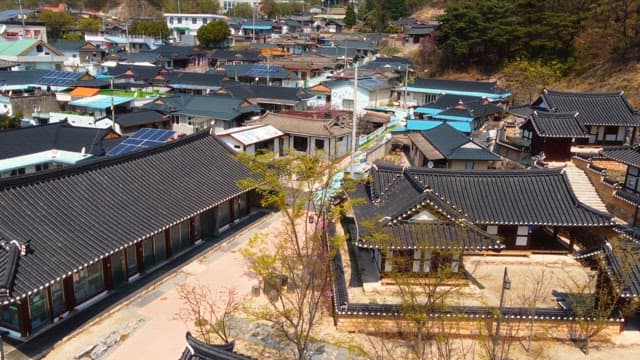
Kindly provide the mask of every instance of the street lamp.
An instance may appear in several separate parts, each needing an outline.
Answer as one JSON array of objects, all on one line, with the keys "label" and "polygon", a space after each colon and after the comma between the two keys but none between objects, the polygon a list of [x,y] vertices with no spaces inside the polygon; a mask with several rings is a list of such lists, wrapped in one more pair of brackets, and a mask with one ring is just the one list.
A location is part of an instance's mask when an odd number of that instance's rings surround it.
[{"label": "street lamp", "polygon": [[500,341],[500,330],[501,326],[504,301],[505,290],[509,290],[511,287],[511,282],[508,276],[507,267],[505,267],[504,272],[500,300],[498,316],[495,334],[493,340],[493,359],[496,360],[496,350],[498,345]]}]

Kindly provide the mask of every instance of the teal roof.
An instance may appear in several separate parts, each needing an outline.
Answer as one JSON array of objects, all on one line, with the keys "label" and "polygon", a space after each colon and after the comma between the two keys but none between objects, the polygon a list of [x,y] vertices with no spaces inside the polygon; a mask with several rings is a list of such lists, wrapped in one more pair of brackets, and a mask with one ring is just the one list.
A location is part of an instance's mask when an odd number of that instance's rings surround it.
[{"label": "teal roof", "polygon": [[437,114],[436,114],[432,116],[433,119],[444,120],[448,120],[462,122],[469,122],[473,121],[473,117],[459,116]]},{"label": "teal roof", "polygon": [[41,40],[33,39],[21,39],[23,40],[5,41],[0,41],[0,55],[9,56],[19,56],[37,44]]},{"label": "teal roof", "polygon": [[440,113],[442,110],[443,109],[439,109],[427,107],[418,107],[413,111],[416,113],[422,114],[433,115]]},{"label": "teal roof", "polygon": [[449,94],[466,96],[483,97],[487,97],[491,101],[496,101],[506,99],[512,96],[510,92],[499,94],[488,93],[482,92],[458,91],[454,90],[446,90],[431,88],[426,88],[414,87],[410,86],[406,87],[402,86],[400,90],[410,92],[417,93],[440,94]]},{"label": "teal roof", "polygon": [[118,96],[100,95],[95,95],[97,96],[87,97],[71,101],[68,104],[72,106],[84,107],[88,108],[97,109],[105,109],[110,108],[112,104],[115,106],[123,104],[129,102],[133,100],[133,98],[127,97]]},{"label": "teal roof", "polygon": [[[446,123],[455,129],[459,131],[467,133],[471,132],[470,123],[462,122],[454,122],[456,121],[449,122],[429,120],[408,119],[405,128],[401,128],[397,130],[397,132],[408,131],[418,131],[429,130],[434,128],[444,123]],[[396,130],[393,131],[396,132]]]}]

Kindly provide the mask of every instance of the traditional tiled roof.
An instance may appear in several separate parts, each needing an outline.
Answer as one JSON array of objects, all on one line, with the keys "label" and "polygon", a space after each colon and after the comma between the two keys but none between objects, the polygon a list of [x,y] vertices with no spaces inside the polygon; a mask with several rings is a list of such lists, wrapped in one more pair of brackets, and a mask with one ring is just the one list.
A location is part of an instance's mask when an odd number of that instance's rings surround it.
[{"label": "traditional tiled roof", "polygon": [[312,119],[308,118],[274,113],[267,113],[266,115],[252,123],[257,124],[268,124],[285,133],[290,134],[308,135],[312,136],[327,137],[343,136],[351,133],[351,126],[341,126],[335,119]]},{"label": "traditional tiled roof", "polygon": [[538,111],[534,111],[531,117],[527,122],[532,124],[533,128],[540,137],[559,138],[588,138],[589,135],[586,129],[581,123],[579,119],[582,116],[578,113],[562,113]]},{"label": "traditional tiled roof", "polygon": [[408,168],[407,174],[426,189],[432,190],[434,194],[453,206],[473,223],[482,224],[511,225],[585,226],[613,226],[610,213],[602,213],[579,202],[572,190],[564,171],[559,169],[523,170],[477,170],[471,171],[419,168]]},{"label": "traditional tiled roof", "polygon": [[136,80],[144,81],[146,82],[151,80],[157,75],[162,72],[168,72],[168,70],[163,67],[159,66],[148,66],[125,64],[118,64],[114,67],[109,69],[106,75],[110,75],[116,77],[130,77]]},{"label": "traditional tiled roof", "polygon": [[499,249],[504,247],[496,238],[481,231],[475,226],[464,225],[450,221],[433,221],[435,222],[421,223],[401,222],[396,224],[383,226],[376,229],[377,233],[376,237],[380,239],[380,243],[373,242],[370,240],[359,240],[356,246],[366,248],[391,249],[426,249],[449,250],[476,250]]},{"label": "traditional tiled roof", "polygon": [[227,81],[221,84],[225,90],[232,95],[244,98],[254,103],[267,103],[274,104],[295,105],[302,101],[310,99],[315,96],[302,88],[284,87],[278,87],[262,85],[248,84],[240,82],[231,81]]},{"label": "traditional tiled roof", "polygon": [[254,49],[232,50],[227,50],[221,49],[215,51],[209,58],[220,60],[240,61],[247,62],[258,62],[264,60],[264,58],[259,51]]},{"label": "traditional tiled roof", "polygon": [[61,150],[81,153],[83,148],[87,154],[103,155],[105,149],[101,143],[107,134],[111,133],[112,129],[97,129],[71,126],[65,122],[39,126],[0,131],[0,159],[5,159],[52,150]]},{"label": "traditional tiled roof", "polygon": [[116,114],[116,123],[123,127],[137,126],[142,125],[152,124],[156,122],[161,122],[169,119],[161,113],[156,111],[150,110],[143,110],[141,111],[135,111],[130,113]]},{"label": "traditional tiled roof", "polygon": [[[1,179],[0,184],[0,239],[15,240],[22,244],[29,242],[29,251],[19,259],[11,295],[0,298],[1,302],[13,301],[82,269],[104,257],[153,235],[244,192],[235,182],[251,175],[249,169],[231,157],[232,151],[217,138],[205,131],[151,148],[98,161],[30,175]],[[8,252],[0,250],[0,264],[6,264]]]},{"label": "traditional tiled roof", "polygon": [[634,242],[620,241],[613,245],[608,242],[598,246],[578,252],[573,257],[580,259],[590,258],[596,256],[602,256],[606,272],[608,276],[613,282],[614,287],[623,287],[617,290],[621,291],[620,295],[624,298],[635,298],[640,297],[640,244]]},{"label": "traditional tiled roof", "polygon": [[226,95],[216,95],[202,96],[194,95],[180,94],[175,96],[159,98],[142,106],[143,109],[154,110],[167,114],[171,113],[203,117],[225,121],[232,121],[244,116],[260,112],[260,107],[251,104],[246,100],[238,97],[234,97]]},{"label": "traditional tiled roof", "polygon": [[640,169],[640,146],[636,145],[637,146],[629,147],[609,148],[601,151],[600,154],[605,157],[619,162],[630,166],[639,167]]},{"label": "traditional tiled roof", "polygon": [[[423,191],[420,186],[404,175],[403,169],[395,166],[374,166],[374,174],[368,184],[360,184],[349,197],[355,201],[353,209],[356,220],[355,228],[351,230],[357,246],[365,248],[418,249],[456,249],[467,250],[498,249],[502,247],[498,239],[487,234],[472,224],[464,221],[455,210],[429,191]],[[408,221],[411,217],[426,209],[430,209],[438,213],[440,220],[425,222],[414,222]]]},{"label": "traditional tiled roof", "polygon": [[186,336],[187,345],[180,357],[179,360],[251,360],[252,358],[243,355],[235,352],[233,352],[234,343],[222,345],[207,344],[197,339],[187,331]]},{"label": "traditional tiled roof", "polygon": [[221,84],[226,78],[225,74],[205,73],[184,72],[176,71],[170,73],[162,74],[154,79],[154,81],[160,81],[159,78],[162,77],[169,87],[177,89],[209,89],[216,90],[220,88]]},{"label": "traditional tiled roof", "polygon": [[443,158],[450,160],[473,160],[496,161],[501,160],[500,157],[474,141],[459,131],[455,129],[446,123],[425,131],[420,132],[427,142],[432,146],[441,154]]},{"label": "traditional tiled roof", "polygon": [[625,98],[622,92],[614,93],[578,93],[554,91],[545,89],[540,99],[534,102],[533,106],[555,112],[578,112],[582,125],[601,126],[640,126],[640,118]]},{"label": "traditional tiled roof", "polygon": [[433,79],[435,78],[417,78],[409,88],[418,88],[431,89],[441,91],[444,93],[454,93],[459,92],[477,94],[484,94],[502,97],[510,96],[509,92],[499,87],[496,82],[465,81],[461,80]]}]

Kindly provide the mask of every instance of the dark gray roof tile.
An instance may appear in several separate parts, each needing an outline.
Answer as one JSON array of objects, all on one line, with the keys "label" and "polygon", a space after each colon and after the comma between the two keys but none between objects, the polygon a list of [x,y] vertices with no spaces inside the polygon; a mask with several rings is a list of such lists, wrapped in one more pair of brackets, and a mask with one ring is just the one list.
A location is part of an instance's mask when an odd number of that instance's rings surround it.
[{"label": "dark gray roof tile", "polygon": [[[11,299],[15,299],[82,268],[119,249],[146,238],[190,217],[236,196],[244,191],[236,185],[236,181],[250,176],[249,170],[230,156],[233,152],[218,139],[206,131],[165,144],[140,151],[85,164],[17,178],[8,178],[0,181],[0,233],[4,239],[16,240],[22,243],[30,241],[31,253],[20,257]],[[0,250],[0,264],[6,263],[5,254]],[[2,301],[11,300],[5,296]]]}]

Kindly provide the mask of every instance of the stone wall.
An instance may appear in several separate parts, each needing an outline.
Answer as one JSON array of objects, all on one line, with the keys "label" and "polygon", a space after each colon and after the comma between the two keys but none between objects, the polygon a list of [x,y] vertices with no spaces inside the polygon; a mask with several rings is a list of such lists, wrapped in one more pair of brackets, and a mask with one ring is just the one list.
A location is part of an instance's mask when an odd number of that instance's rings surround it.
[{"label": "stone wall", "polygon": [[56,95],[52,93],[50,94],[19,96],[12,96],[11,101],[14,114],[19,112],[22,113],[24,118],[31,118],[35,107],[39,107],[39,112],[42,113],[59,112],[61,109],[56,99]]},{"label": "stone wall", "polygon": [[[411,333],[415,332],[415,324],[399,317],[383,317],[343,315],[337,315],[337,328],[342,331],[375,334],[379,335]],[[495,318],[469,317],[462,318],[450,317],[432,319],[430,326],[434,332],[445,332],[454,337],[475,337],[492,335],[496,327]],[[569,320],[534,320],[532,329],[535,339],[542,339],[573,340],[579,338],[580,330],[578,322]],[[531,323],[529,319],[504,319],[501,326],[501,335],[524,339],[530,335]],[[623,327],[623,322],[610,321],[603,325],[604,329],[595,336],[591,341],[607,341],[620,333]]]}]

